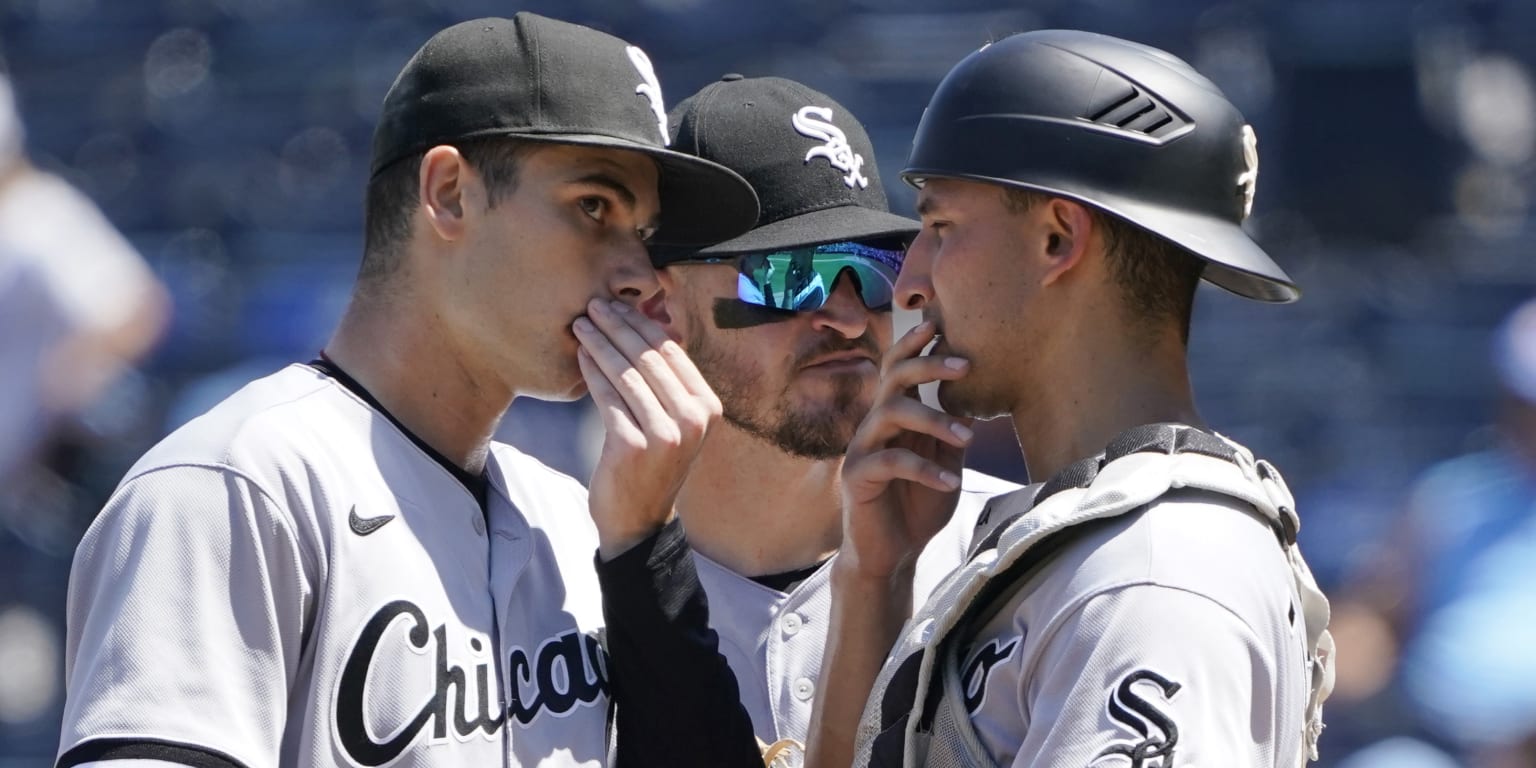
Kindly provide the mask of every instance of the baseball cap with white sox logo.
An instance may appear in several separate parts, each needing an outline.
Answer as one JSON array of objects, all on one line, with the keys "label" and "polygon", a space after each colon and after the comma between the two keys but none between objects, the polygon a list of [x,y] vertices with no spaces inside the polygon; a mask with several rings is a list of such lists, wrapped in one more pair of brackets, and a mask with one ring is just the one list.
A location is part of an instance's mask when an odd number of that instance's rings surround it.
[{"label": "baseball cap with white sox logo", "polygon": [[701,246],[732,238],[751,228],[759,216],[758,200],[751,186],[735,172],[714,162],[670,149],[661,87],[646,52],[618,38],[587,27],[523,12],[511,18],[484,18],[459,23],[433,35],[407,63],[385,97],[374,135],[370,174],[374,176],[393,163],[437,145],[487,137],[632,150],[652,157],[660,167],[661,220],[655,242]]},{"label": "baseball cap with white sox logo", "polygon": [[730,73],[676,105],[669,118],[674,148],[721,164],[741,174],[757,191],[762,207],[756,228],[742,235],[706,248],[652,248],[652,261],[659,266],[706,257],[752,253],[846,241],[908,241],[920,230],[919,222],[892,213],[876,167],[873,146],[862,124],[845,108],[830,97],[796,81],[775,77],[746,78]]}]

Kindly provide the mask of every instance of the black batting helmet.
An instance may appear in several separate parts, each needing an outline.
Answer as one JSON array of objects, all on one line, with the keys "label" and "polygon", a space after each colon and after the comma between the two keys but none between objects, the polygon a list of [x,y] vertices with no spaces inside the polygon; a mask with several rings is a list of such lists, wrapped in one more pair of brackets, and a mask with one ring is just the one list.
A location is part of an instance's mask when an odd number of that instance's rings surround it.
[{"label": "black batting helmet", "polygon": [[1234,293],[1261,301],[1288,302],[1299,298],[1299,290],[1281,268],[1241,229],[1252,205],[1258,170],[1256,138],[1249,124],[1213,83],[1181,60],[1161,50],[1107,36],[1077,31],[1049,30],[1017,34],[976,51],[956,65],[940,83],[921,119],[904,179],[919,187],[925,178],[958,178],[1031,189],[1084,202],[1169,240],[1207,262],[1203,277]]}]

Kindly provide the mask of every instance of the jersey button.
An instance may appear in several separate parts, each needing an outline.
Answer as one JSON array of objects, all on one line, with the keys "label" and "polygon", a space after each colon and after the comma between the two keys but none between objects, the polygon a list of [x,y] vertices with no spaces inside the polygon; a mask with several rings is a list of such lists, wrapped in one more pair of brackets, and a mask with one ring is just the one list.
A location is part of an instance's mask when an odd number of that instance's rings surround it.
[{"label": "jersey button", "polygon": [[794,636],[803,628],[803,620],[797,613],[791,612],[782,617],[781,622],[781,629],[786,636]]},{"label": "jersey button", "polygon": [[808,677],[801,677],[793,684],[793,692],[796,698],[802,701],[808,701],[813,697],[815,690],[815,685],[813,680]]},{"label": "jersey button", "polygon": [[471,515],[471,520],[472,526],[478,536],[485,536],[486,532],[486,523],[484,519],[477,509],[475,514]]}]

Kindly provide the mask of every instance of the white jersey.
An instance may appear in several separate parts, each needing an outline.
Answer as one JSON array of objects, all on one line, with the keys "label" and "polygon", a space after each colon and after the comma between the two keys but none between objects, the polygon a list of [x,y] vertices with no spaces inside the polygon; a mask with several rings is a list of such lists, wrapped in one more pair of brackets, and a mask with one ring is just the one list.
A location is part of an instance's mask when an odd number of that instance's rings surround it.
[{"label": "white jersey", "polygon": [[311,367],[295,364],[248,386],[161,442],[132,468],[78,547],[68,590],[67,699],[60,746],[63,766],[126,756],[187,762],[188,755],[244,768],[324,766],[603,766],[608,707],[606,660],[598,639],[602,612],[593,561],[597,540],[581,484],[502,444],[493,444],[487,467],[491,485],[487,512],[447,469],[359,396]]},{"label": "white jersey", "polygon": [[994,526],[977,553],[947,580],[909,622],[877,682],[859,727],[857,766],[1008,766],[1036,768],[1170,768],[1176,765],[1295,768],[1314,757],[1323,701],[1331,690],[1333,645],[1326,628],[1329,610],[1294,542],[1299,522],[1289,492],[1273,468],[1231,441],[1181,425],[1146,425],[1120,435],[1105,454],[1073,465],[1043,486],[996,498],[988,511]]},{"label": "white jersey", "polygon": [[983,746],[998,766],[1137,766],[1212,765],[1273,768],[1298,766],[1304,759],[1304,717],[1309,694],[1306,637],[1288,561],[1268,523],[1252,509],[1226,496],[1204,491],[1173,491],[1143,511],[1114,519],[1067,544],[1048,566],[1021,584],[1014,596],[979,631],[963,655],[964,704]]},{"label": "white jersey", "polygon": [[[786,594],[740,575],[694,551],[699,577],[709,602],[711,626],[719,636],[719,649],[736,675],[742,701],[752,720],[756,736],[768,744],[787,738],[803,743],[808,739],[813,702],[821,684],[821,669],[831,610],[830,560]],[[963,474],[959,501],[952,519],[929,543],[917,561],[914,583],[914,608],[922,603],[942,579],[965,560],[978,519],[989,499],[1018,489],[1019,485],[967,469]]]}]

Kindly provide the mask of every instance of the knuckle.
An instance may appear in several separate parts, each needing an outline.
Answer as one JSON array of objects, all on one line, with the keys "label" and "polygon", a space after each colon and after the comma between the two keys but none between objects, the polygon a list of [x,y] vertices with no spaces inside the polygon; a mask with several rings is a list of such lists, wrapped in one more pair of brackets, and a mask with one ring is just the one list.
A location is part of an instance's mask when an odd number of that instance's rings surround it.
[{"label": "knuckle", "polygon": [[628,366],[620,374],[619,378],[621,384],[630,389],[635,390],[648,389],[644,375],[635,366]]},{"label": "knuckle", "polygon": [[682,443],[682,436],[681,431],[671,424],[656,427],[648,437],[647,441],[650,445],[659,450],[672,450],[678,448]]},{"label": "knuckle", "polygon": [[636,364],[637,367],[654,374],[658,374],[668,369],[669,367],[667,362],[663,355],[658,350],[651,348],[643,351],[638,357]]},{"label": "knuckle", "polygon": [[704,435],[709,424],[707,413],[700,408],[688,406],[679,413],[677,421],[680,435],[685,439],[692,441],[696,440]]}]

